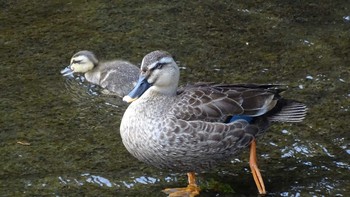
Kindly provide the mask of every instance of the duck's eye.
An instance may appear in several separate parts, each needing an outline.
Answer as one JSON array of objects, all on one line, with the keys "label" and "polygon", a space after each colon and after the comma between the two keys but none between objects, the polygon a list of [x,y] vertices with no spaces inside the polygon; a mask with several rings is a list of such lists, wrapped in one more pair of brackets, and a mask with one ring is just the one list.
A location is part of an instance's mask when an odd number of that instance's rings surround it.
[{"label": "duck's eye", "polygon": [[161,69],[164,65],[168,64],[165,62],[157,62],[149,66],[149,70],[152,71],[156,69]]},{"label": "duck's eye", "polygon": [[160,69],[167,63],[157,63],[155,67],[153,68],[156,69]]}]

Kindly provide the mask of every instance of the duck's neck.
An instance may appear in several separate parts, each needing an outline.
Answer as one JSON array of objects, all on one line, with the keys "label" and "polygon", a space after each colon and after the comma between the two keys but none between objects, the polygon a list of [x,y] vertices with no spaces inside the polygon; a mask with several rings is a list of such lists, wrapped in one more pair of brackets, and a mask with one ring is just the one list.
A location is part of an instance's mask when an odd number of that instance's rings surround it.
[{"label": "duck's neck", "polygon": [[155,94],[167,96],[175,96],[176,94],[177,87],[171,88],[167,87],[169,88],[163,88],[154,86],[150,88],[150,92],[153,92]]}]

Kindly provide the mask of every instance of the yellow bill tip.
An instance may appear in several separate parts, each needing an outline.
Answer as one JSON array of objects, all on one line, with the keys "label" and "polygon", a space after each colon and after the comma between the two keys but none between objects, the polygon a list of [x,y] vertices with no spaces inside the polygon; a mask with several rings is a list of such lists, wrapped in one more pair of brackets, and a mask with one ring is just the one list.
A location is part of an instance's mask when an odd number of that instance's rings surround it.
[{"label": "yellow bill tip", "polygon": [[128,96],[124,96],[123,99],[124,102],[130,103],[138,99],[136,98],[131,98],[131,97],[127,95]]}]

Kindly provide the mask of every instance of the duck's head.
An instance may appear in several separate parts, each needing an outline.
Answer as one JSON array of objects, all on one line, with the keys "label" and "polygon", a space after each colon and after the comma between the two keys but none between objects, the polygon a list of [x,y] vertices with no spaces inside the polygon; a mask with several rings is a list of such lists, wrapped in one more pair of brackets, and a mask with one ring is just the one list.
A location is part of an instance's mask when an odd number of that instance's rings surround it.
[{"label": "duck's head", "polygon": [[96,57],[92,52],[88,51],[79,51],[78,53],[74,54],[72,58],[71,57],[70,65],[65,68],[66,69],[61,70],[61,74],[64,76],[72,75],[74,73],[85,73],[93,69],[98,63],[98,61]]},{"label": "duck's head", "polygon": [[159,92],[160,94],[167,95],[172,95],[176,94],[179,78],[179,68],[174,60],[171,55],[167,52],[157,50],[159,51],[154,51],[146,55],[143,59],[141,65],[141,73],[138,81],[134,88],[128,95],[123,98],[123,100],[129,103],[137,99],[147,90]]}]

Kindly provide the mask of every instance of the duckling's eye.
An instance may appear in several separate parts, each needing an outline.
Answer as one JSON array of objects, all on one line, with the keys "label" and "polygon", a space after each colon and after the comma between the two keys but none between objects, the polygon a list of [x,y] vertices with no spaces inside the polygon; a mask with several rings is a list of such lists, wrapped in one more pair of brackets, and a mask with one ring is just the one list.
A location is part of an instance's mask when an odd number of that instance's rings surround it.
[{"label": "duckling's eye", "polygon": [[79,64],[83,61],[81,60],[73,60],[72,63],[75,64]]}]

